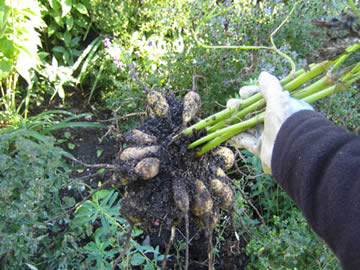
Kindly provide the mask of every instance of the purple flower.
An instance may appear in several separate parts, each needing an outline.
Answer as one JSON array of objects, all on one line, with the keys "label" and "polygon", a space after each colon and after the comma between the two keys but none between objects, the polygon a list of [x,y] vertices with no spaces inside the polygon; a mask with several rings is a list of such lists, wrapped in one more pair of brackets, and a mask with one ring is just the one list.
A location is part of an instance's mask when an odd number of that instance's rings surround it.
[{"label": "purple flower", "polygon": [[117,68],[120,68],[121,67],[121,63],[119,59],[120,58],[114,57],[113,63],[114,63]]},{"label": "purple flower", "polygon": [[104,38],[104,47],[107,48],[111,48],[111,41],[109,37],[105,37],[107,38]]},{"label": "purple flower", "polygon": [[148,45],[150,48],[153,44],[151,40],[148,44]]},{"label": "purple flower", "polygon": [[134,68],[135,68],[133,64],[130,64],[129,67],[132,71]]}]

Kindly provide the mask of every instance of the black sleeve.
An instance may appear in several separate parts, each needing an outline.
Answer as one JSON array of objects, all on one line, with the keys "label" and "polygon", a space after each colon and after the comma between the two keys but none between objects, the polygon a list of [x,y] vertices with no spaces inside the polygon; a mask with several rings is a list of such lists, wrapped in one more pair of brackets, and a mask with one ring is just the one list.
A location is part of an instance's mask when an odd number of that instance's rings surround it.
[{"label": "black sleeve", "polygon": [[291,116],[282,126],[276,139],[272,157],[272,172],[275,179],[301,209],[311,227],[319,236],[323,238],[339,259],[344,269],[360,269],[360,137],[348,133],[315,111],[300,111]]}]

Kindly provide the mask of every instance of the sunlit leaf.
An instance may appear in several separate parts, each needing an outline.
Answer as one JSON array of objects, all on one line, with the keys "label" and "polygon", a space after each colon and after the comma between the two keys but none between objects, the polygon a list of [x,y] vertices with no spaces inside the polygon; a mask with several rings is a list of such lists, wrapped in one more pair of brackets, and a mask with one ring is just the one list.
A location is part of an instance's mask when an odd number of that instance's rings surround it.
[{"label": "sunlit leaf", "polygon": [[12,58],[15,52],[15,48],[13,42],[4,37],[5,38],[0,39],[0,50],[4,55],[4,56],[8,58]]},{"label": "sunlit leaf", "polygon": [[10,61],[0,60],[0,80],[4,78],[10,73],[12,65]]},{"label": "sunlit leaf", "polygon": [[72,29],[74,24],[74,20],[72,16],[70,16],[66,18],[66,26],[68,31],[72,31],[70,30]]},{"label": "sunlit leaf", "polygon": [[86,8],[83,4],[79,3],[75,4],[76,9],[77,9],[81,14],[88,15],[88,12]]},{"label": "sunlit leaf", "polygon": [[8,21],[8,17],[10,12],[10,8],[9,7],[5,5],[5,1],[3,0],[1,0],[0,3],[0,37],[2,37],[4,35],[5,31]]},{"label": "sunlit leaf", "polygon": [[61,0],[62,15],[60,16],[64,17],[71,11],[72,5],[72,0]]},{"label": "sunlit leaf", "polygon": [[64,99],[65,97],[65,92],[62,86],[63,85],[55,85],[55,88],[58,95],[61,99]]}]

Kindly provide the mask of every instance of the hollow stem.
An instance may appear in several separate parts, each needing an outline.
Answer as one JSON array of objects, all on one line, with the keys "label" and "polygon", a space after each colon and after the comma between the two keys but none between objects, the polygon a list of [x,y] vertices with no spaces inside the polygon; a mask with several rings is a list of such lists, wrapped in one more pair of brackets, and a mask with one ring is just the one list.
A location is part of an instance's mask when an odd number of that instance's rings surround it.
[{"label": "hollow stem", "polygon": [[[258,124],[263,122],[265,113],[260,113],[259,115],[255,116],[250,119],[231,126],[213,133],[201,139],[208,137],[209,142],[201,147],[197,154],[199,156],[209,151],[215,147],[226,141],[232,137],[240,133],[245,131],[250,128],[254,127]],[[348,87],[355,81],[355,79],[350,83],[333,85],[321,91],[317,92],[302,99],[302,100],[306,102],[311,103],[324,98],[339,91],[344,91]],[[190,146],[195,145],[191,148],[201,145],[197,143],[199,140],[191,144],[188,148],[191,149]],[[214,134],[218,134],[220,136],[210,136]]]},{"label": "hollow stem", "polygon": [[327,70],[331,64],[331,62],[327,61],[325,61],[314,65],[310,70],[310,71],[304,73],[296,78],[285,85],[283,85],[283,88],[288,91],[292,91],[296,89],[321,73]]},{"label": "hollow stem", "polygon": [[228,134],[235,134],[239,133],[239,130],[243,130],[245,127],[245,130],[253,126],[254,123],[259,123],[263,120],[262,116],[263,118],[264,113],[260,113],[259,115],[252,117],[252,118],[230,126],[216,131],[216,132],[210,134],[199,139],[188,146],[188,149],[191,149],[202,144],[203,143],[221,135]]},{"label": "hollow stem", "polygon": [[[260,103],[255,103],[262,100],[262,94],[258,93],[242,101],[241,105],[240,107],[236,105],[230,108],[227,108],[215,114],[210,116],[187,128],[183,132],[184,135],[188,135],[192,134],[193,130],[199,130],[217,123],[220,122],[222,123],[217,125],[224,128],[225,124],[222,120],[231,116],[235,111],[239,111],[238,115],[235,116],[236,118],[240,118],[244,116],[242,110],[248,107],[248,106],[252,106],[247,113],[252,112],[257,110]],[[286,90],[290,91],[295,89],[316,76],[327,69],[329,65],[328,61],[317,64],[310,64],[310,71],[306,71],[303,69],[298,71],[293,75],[289,75],[282,80],[280,82]],[[293,77],[293,81],[289,81],[292,79]]]}]

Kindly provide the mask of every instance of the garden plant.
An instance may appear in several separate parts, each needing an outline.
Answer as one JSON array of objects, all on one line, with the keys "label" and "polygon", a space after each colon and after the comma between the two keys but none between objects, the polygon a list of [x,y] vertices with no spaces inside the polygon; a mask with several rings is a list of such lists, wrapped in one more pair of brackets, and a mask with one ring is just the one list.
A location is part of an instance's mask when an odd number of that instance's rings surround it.
[{"label": "garden plant", "polygon": [[242,132],[256,130],[262,122],[266,104],[260,93],[256,94],[230,107],[226,107],[227,100],[238,97],[238,89],[246,85],[256,86],[259,73],[265,70],[278,77],[282,85],[292,96],[310,103],[327,117],[350,132],[359,133],[360,115],[358,82],[360,74],[359,50],[360,22],[358,1],[327,0],[323,1],[291,0],[263,1],[121,0],[108,1],[92,0],[0,0],[0,269],[341,269],[336,257],[320,238],[310,229],[300,211],[269,175],[264,173],[259,159],[247,151],[232,148],[226,141]]}]

